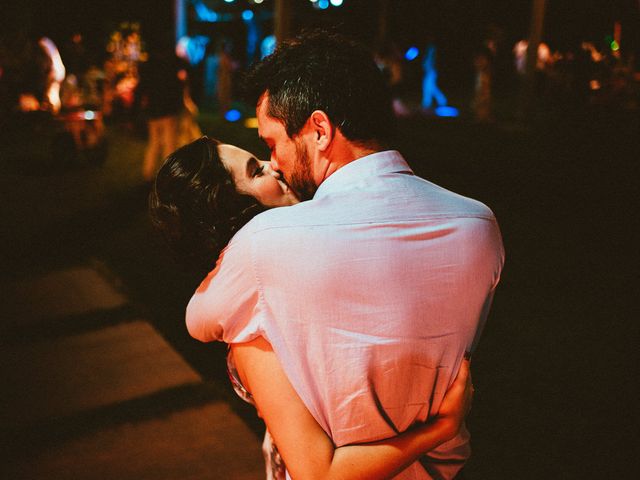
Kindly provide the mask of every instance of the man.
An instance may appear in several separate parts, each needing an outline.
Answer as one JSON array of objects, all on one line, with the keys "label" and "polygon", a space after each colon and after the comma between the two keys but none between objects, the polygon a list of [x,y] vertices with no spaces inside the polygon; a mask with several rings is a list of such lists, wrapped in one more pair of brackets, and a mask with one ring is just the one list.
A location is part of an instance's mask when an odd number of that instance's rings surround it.
[{"label": "man", "polygon": [[[247,342],[260,335],[269,340],[289,380],[315,419],[339,446],[388,438],[436,414],[447,386],[453,381],[465,352],[473,349],[484,320],[504,261],[499,230],[492,212],[480,203],[454,194],[415,176],[399,152],[385,150],[394,126],[389,92],[369,53],[345,39],[321,33],[311,33],[283,45],[254,69],[250,77],[257,106],[259,133],[271,150],[271,162],[303,201],[298,205],[274,209],[257,216],[233,238],[214,270],[192,298],[186,315],[190,334],[204,342],[219,338],[229,343]],[[454,478],[469,454],[466,432],[409,467],[397,479]]]}]

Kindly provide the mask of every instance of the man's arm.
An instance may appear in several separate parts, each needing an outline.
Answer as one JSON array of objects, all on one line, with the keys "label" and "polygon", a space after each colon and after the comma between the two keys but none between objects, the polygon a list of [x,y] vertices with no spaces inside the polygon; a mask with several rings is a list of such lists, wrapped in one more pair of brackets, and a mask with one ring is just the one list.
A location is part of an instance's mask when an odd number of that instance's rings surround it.
[{"label": "man's arm", "polygon": [[228,343],[248,341],[255,337],[260,319],[259,294],[252,261],[252,233],[245,228],[239,231],[220,255],[215,268],[202,282],[190,300],[186,310],[186,323],[188,331],[192,337],[203,342],[224,341]]},{"label": "man's arm", "polygon": [[459,375],[450,388],[442,404],[440,413],[434,421],[389,439],[360,445],[352,445],[335,448],[331,440],[314,419],[289,382],[268,342],[261,336],[249,343],[232,346],[233,357],[240,376],[247,389],[251,392],[260,414],[265,421],[292,478],[310,480],[355,479],[370,480],[391,478],[413,463],[422,454],[435,448],[456,435],[470,406],[472,391],[468,362],[463,362]]}]

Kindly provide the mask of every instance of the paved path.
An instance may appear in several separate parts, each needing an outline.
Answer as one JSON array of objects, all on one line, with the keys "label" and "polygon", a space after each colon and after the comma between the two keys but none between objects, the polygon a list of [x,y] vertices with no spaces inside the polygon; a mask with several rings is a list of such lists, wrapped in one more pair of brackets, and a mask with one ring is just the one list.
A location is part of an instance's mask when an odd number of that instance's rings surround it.
[{"label": "paved path", "polygon": [[91,265],[82,265],[29,278],[7,281],[0,287],[5,299],[0,304],[0,373],[3,392],[0,396],[0,416],[2,423],[2,448],[8,456],[2,463],[1,479],[220,479],[257,480],[265,477],[258,439],[224,401],[214,386],[206,382],[179,356],[146,319],[140,317],[115,286],[116,282],[104,269]]}]

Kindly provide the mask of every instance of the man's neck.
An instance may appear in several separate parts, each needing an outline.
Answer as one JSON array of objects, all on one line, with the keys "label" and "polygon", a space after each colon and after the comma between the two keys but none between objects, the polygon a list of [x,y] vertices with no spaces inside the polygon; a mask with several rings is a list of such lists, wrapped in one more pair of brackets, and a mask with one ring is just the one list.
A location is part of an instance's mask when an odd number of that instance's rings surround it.
[{"label": "man's neck", "polygon": [[324,164],[325,168],[318,173],[319,180],[318,185],[327,178],[341,168],[354,161],[371,154],[384,150],[384,148],[378,142],[371,142],[365,145],[347,140],[341,133],[332,143],[330,149],[327,153],[327,160]]}]

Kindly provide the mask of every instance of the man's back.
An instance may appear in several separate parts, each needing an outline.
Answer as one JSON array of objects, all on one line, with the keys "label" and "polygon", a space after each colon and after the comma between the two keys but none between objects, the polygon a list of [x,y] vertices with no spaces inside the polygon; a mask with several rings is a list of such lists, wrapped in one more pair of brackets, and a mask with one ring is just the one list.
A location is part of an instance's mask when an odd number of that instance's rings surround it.
[{"label": "man's back", "polygon": [[[255,281],[256,295],[247,294],[241,305],[232,306],[234,318],[222,329],[225,342],[239,342],[261,334],[271,343],[295,389],[319,423],[338,446],[387,438],[436,413],[447,387],[454,378],[465,351],[470,349],[485,317],[502,266],[503,254],[498,227],[490,210],[478,202],[461,197],[412,175],[398,152],[383,152],[360,159],[338,170],[323,183],[311,201],[261,214],[236,236],[224,256],[238,265],[240,256],[251,276],[239,283]],[[433,457],[460,463],[468,454],[465,437],[445,444]],[[429,478],[417,463],[399,478]]]}]

